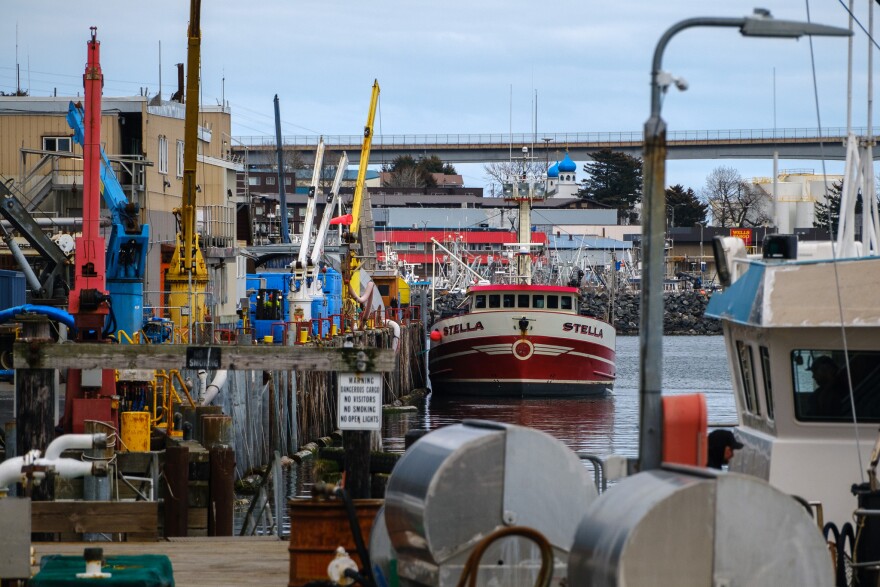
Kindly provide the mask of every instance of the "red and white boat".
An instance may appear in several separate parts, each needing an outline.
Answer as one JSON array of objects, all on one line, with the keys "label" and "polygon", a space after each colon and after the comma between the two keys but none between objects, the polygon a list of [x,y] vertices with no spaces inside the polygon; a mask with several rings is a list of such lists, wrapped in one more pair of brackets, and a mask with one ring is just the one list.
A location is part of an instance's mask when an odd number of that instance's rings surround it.
[{"label": "red and white boat", "polygon": [[[611,390],[616,376],[615,359],[615,328],[607,322],[578,314],[579,294],[577,287],[531,284],[531,256],[536,244],[529,242],[518,242],[517,273],[512,284],[472,285],[468,290],[463,313],[436,321],[430,329],[429,374],[433,397],[452,395],[529,397],[602,395]],[[530,234],[530,214],[531,202],[544,196],[542,179],[535,181],[522,180],[505,187],[505,198],[519,202],[519,241]]]}]

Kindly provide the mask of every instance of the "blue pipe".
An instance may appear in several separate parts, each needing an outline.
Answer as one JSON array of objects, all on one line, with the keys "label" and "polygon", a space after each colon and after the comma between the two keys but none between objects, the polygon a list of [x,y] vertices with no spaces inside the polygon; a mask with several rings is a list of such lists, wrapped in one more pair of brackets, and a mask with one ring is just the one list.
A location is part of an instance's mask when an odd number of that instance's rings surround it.
[{"label": "blue pipe", "polygon": [[17,315],[23,313],[36,313],[45,315],[56,321],[60,322],[71,328],[75,327],[73,316],[65,310],[49,306],[45,306],[28,304],[14,307],[0,311],[0,323],[6,322],[12,319]]}]

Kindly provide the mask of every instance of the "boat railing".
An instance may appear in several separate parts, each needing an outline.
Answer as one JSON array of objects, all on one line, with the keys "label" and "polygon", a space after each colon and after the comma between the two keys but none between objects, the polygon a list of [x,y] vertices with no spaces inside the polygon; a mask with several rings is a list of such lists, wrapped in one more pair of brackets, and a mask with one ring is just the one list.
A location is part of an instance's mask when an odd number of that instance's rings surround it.
[{"label": "boat railing", "polygon": [[604,493],[607,489],[607,478],[605,474],[604,461],[596,455],[583,452],[576,452],[577,456],[583,461],[588,461],[592,466],[594,478],[594,484],[599,494]]}]

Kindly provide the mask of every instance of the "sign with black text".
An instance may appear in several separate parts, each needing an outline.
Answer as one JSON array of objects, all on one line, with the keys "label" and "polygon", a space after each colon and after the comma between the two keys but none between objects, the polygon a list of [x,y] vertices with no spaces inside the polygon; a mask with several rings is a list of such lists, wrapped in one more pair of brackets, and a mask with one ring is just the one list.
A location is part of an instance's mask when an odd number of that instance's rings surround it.
[{"label": "sign with black text", "polygon": [[380,430],[382,421],[382,376],[378,373],[339,373],[338,378],[338,427],[342,430]]}]

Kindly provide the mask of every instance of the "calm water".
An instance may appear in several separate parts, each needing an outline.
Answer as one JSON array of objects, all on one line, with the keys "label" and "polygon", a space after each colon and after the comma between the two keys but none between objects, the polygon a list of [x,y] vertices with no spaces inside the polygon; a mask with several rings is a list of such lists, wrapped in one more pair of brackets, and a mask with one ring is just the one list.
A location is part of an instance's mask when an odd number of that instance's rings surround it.
[{"label": "calm water", "polygon": [[[434,429],[470,418],[477,418],[534,427],[554,436],[576,451],[586,451],[604,458],[611,454],[637,455],[639,406],[638,399],[638,337],[617,337],[617,380],[613,394],[603,398],[575,399],[478,399],[458,398],[454,400],[434,401],[429,397],[424,413],[397,414],[386,416],[383,434],[385,450],[403,451],[405,433],[411,429]],[[663,362],[663,394],[674,394],[700,392],[706,394],[709,425],[735,424],[735,407],[722,336],[698,336],[694,337],[664,337]]]}]

